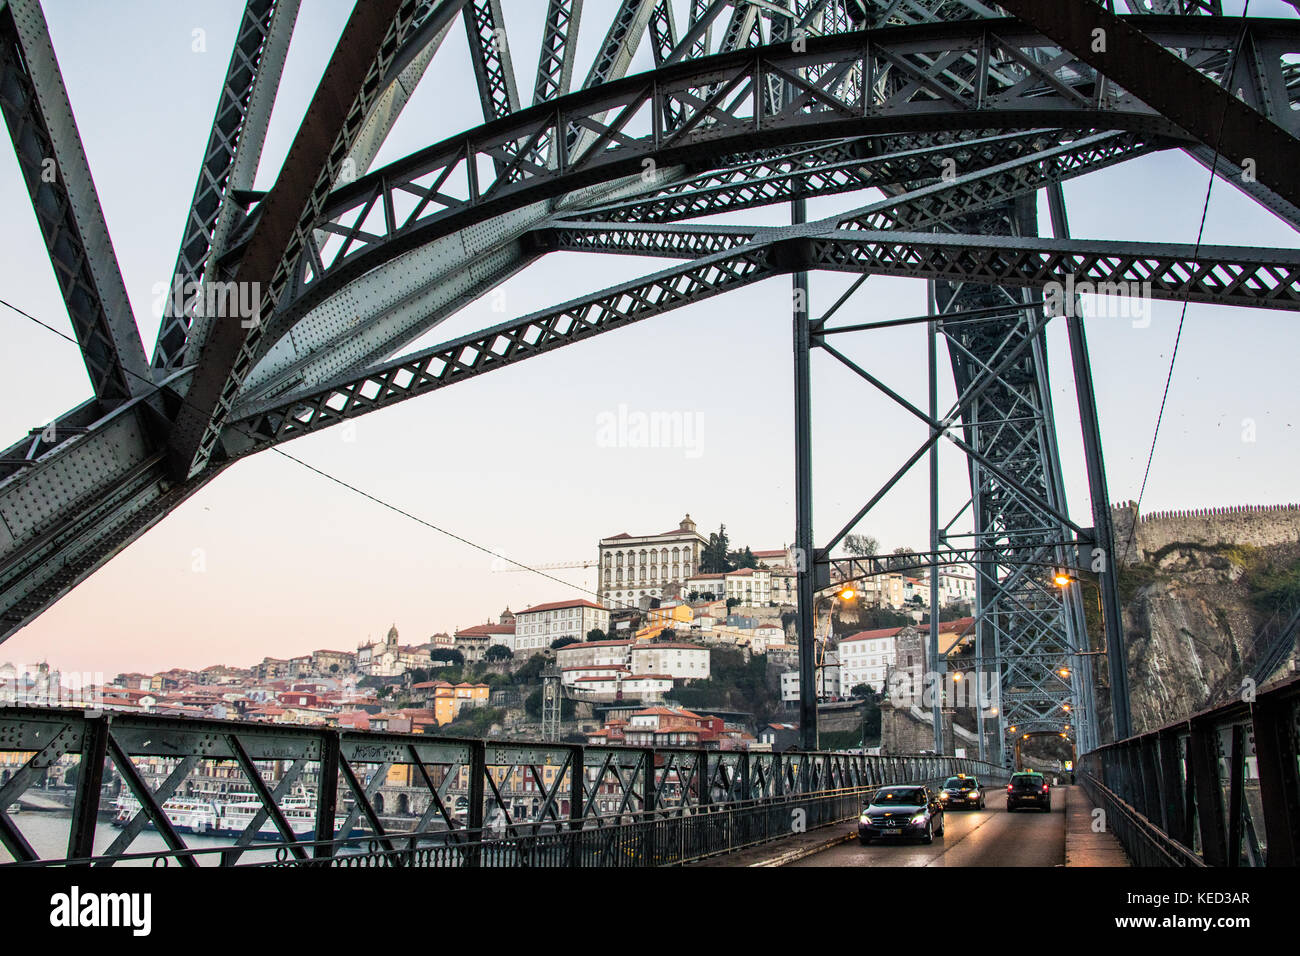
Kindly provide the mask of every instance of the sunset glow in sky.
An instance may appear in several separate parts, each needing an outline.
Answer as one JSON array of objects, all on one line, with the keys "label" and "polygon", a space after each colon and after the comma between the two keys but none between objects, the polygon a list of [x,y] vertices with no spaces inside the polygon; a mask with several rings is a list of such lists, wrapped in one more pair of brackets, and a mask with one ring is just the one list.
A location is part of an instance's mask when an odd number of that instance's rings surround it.
[{"label": "sunset glow in sky", "polygon": [[[705,534],[725,522],[733,544],[775,549],[793,540],[793,436],[789,277],[771,280],[493,373],[293,442],[284,451],[450,533],[529,564],[594,559],[601,536],[665,531],[689,512]],[[222,663],[238,665],[325,648],[348,650],[396,625],[406,643],[594,587],[594,572],[508,573],[493,568],[493,556],[374,503],[272,452],[238,463],[1,648],[0,660],[103,673]],[[243,0],[47,1],[46,15],[147,352],[157,335],[154,286],[170,273]],[[1286,313],[1191,305],[1143,510],[1293,502],[1297,461],[1296,328]],[[925,438],[925,427],[824,354],[813,355],[815,522],[820,538],[839,528]],[[1179,317],[1179,304],[1160,302],[1144,328],[1125,318],[1090,318],[1088,328],[1112,500],[1137,498]],[[1209,172],[1179,151],[1134,161],[1066,184],[1072,231],[1077,238],[1194,242]],[[1,430],[11,441],[89,397],[87,375],[74,345],[0,307]],[[552,255],[503,285],[505,316],[484,298],[412,345],[416,349],[664,267],[654,259]],[[70,326],[10,144],[0,147],[0,207],[7,211],[0,264],[0,297],[62,330]],[[377,162],[377,166],[482,121],[460,25],[451,32]],[[262,162],[258,188],[269,188],[351,5],[340,0],[304,3]],[[925,335],[918,326],[841,338],[835,345],[918,405],[925,404]],[[1064,326],[1055,322],[1047,338],[1062,460],[1072,514],[1091,524]],[[1206,244],[1294,247],[1294,231],[1221,181],[1214,186],[1204,238]],[[893,546],[927,547],[926,474],[923,464],[858,528]],[[628,448],[602,439],[601,424],[622,407],[633,413],[683,413],[699,428],[691,448]],[[871,277],[840,314],[845,323],[916,315],[926,311],[925,282]],[[530,91],[544,3],[504,0],[521,90]],[[964,462],[953,447],[943,449],[943,521],[970,496]],[[615,0],[587,0],[576,77],[584,75]],[[820,315],[851,282],[844,275],[812,276],[812,311]],[[810,202],[810,220],[876,200],[872,191]],[[777,206],[716,222],[788,223],[789,208]],[[1251,14],[1296,17],[1288,4],[1256,1]],[[195,29],[206,30],[206,53],[192,50]],[[950,375],[941,384],[941,405],[954,398]],[[643,48],[632,71],[650,66]],[[1041,232],[1051,233],[1042,201]],[[1242,440],[1249,419],[1256,440]]]}]

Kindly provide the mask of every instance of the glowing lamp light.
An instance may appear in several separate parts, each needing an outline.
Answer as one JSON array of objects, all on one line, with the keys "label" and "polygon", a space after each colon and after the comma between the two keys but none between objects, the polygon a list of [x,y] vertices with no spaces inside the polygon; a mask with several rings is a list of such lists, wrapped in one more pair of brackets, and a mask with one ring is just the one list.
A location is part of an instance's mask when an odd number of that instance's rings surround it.
[{"label": "glowing lamp light", "polygon": [[846,586],[839,592],[838,596],[841,600],[848,601],[854,599],[856,596],[856,590],[851,586]]}]

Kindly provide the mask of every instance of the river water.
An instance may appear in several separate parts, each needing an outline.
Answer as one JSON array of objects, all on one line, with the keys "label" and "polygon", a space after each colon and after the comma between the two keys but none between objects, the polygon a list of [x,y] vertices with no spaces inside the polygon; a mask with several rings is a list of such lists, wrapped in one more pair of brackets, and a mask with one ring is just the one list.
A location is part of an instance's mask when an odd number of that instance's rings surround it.
[{"label": "river water", "polygon": [[[14,811],[9,813],[10,818],[42,859],[61,859],[66,857],[71,816],[68,812],[49,811],[45,812]],[[235,845],[235,838],[181,833],[181,838],[188,847],[195,850],[218,849]],[[127,853],[144,853],[168,849],[160,834],[151,829],[145,829],[134,839]],[[102,821],[96,824],[94,846],[95,855],[103,854],[122,831]],[[250,850],[239,857],[240,864],[274,860],[276,852]],[[196,857],[202,866],[218,866],[221,858],[219,853],[207,853]],[[115,864],[122,866],[152,866],[152,860],[129,860]],[[12,862],[14,857],[0,844],[0,863]]]}]

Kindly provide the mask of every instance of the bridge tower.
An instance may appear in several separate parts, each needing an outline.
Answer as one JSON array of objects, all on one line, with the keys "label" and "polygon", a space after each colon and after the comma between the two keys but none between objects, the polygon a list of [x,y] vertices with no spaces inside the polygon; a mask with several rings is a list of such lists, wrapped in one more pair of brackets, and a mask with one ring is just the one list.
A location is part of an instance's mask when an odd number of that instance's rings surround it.
[{"label": "bridge tower", "polygon": [[552,662],[542,673],[542,731],[543,739],[549,741],[558,741],[563,697],[559,671]]}]

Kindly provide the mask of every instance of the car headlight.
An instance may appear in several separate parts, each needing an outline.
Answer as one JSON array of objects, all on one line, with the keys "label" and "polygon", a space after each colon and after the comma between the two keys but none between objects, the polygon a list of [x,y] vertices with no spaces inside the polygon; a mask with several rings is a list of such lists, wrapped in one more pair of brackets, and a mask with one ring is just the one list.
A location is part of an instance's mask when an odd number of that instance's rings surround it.
[{"label": "car headlight", "polygon": [[863,811],[860,816],[860,823],[865,824],[870,824],[870,819],[868,813],[865,811]]},{"label": "car headlight", "polygon": [[979,791],[972,791],[967,795],[967,799],[973,800],[977,800],[979,797]]},{"label": "car headlight", "polygon": [[920,811],[913,816],[910,822],[914,824],[919,824],[925,822],[926,818],[926,811]]},{"label": "car headlight", "polygon": [[940,800],[948,800],[951,795],[946,792],[941,792],[939,795]]}]

